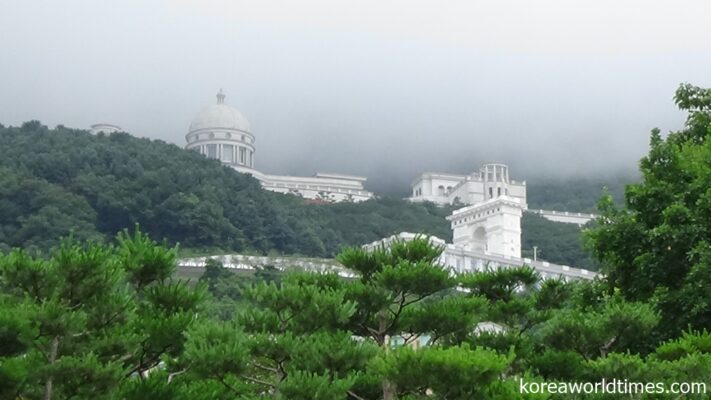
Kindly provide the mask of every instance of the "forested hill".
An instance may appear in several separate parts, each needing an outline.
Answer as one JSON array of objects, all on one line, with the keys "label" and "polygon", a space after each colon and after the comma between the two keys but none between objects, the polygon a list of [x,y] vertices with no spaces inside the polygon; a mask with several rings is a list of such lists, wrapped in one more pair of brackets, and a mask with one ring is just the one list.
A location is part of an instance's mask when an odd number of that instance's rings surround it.
[{"label": "forested hill", "polygon": [[[60,237],[73,233],[76,238],[104,240],[137,223],[152,237],[166,239],[170,244],[180,243],[182,249],[216,253],[233,252],[291,254],[324,257],[334,256],[342,246],[364,244],[402,231],[428,233],[450,241],[451,229],[445,218],[452,210],[428,204],[413,204],[400,199],[382,198],[362,203],[306,204],[297,197],[264,191],[256,180],[197,154],[167,143],[120,134],[94,136],[85,131],[64,128],[48,129],[35,120],[18,127],[0,128],[0,252],[15,246],[45,251],[58,243]],[[523,253],[529,257],[534,244],[548,261],[595,269],[595,265],[581,248],[580,231],[576,226],[558,224],[528,215],[523,220]],[[552,205],[594,204],[602,186],[590,185],[571,186],[564,182],[558,185],[528,187],[533,207],[547,208]]]},{"label": "forested hill", "polygon": [[625,185],[639,181],[639,177],[631,173],[621,173],[615,176],[588,177],[578,178],[551,178],[547,179],[541,178],[527,180],[527,202],[530,209],[538,209],[579,212],[595,212],[598,199],[605,193],[612,195],[616,203],[623,204]]},{"label": "forested hill", "polygon": [[413,204],[397,199],[381,199],[359,204],[307,205],[296,197],[264,191],[255,179],[171,144],[119,134],[93,136],[85,131],[63,128],[49,129],[35,120],[18,127],[0,127],[0,251],[14,246],[45,250],[58,243],[58,238],[71,232],[79,239],[103,239],[137,223],[154,238],[162,238],[190,249],[332,256],[344,245],[356,245],[376,240],[400,231],[424,232],[448,239],[452,236],[445,218],[450,210],[429,205]]}]

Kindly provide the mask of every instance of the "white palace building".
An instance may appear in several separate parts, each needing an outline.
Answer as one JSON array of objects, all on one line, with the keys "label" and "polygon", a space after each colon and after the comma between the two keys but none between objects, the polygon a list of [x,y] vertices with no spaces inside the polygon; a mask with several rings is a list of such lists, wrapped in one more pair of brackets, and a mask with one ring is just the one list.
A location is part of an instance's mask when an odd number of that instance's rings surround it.
[{"label": "white palace building", "polygon": [[[479,171],[464,175],[434,172],[426,172],[417,177],[411,184],[411,194],[409,200],[415,202],[422,202],[426,201],[441,205],[474,205],[501,196],[506,196],[521,200],[522,204],[526,204],[526,181],[519,182],[510,179],[508,166],[503,164],[485,164]],[[526,211],[538,214],[550,221],[575,224],[581,226],[596,218],[596,214],[573,212],[545,210],[529,210],[524,207]]]},{"label": "white palace building", "polygon": [[[527,209],[526,182],[518,182],[510,179],[508,166],[503,164],[485,164],[478,171],[465,175],[429,172],[422,174],[412,182],[409,200],[415,202],[431,202],[441,205],[461,205],[446,218],[451,224],[454,239],[449,245],[442,239],[431,237],[430,240],[443,247],[444,251],[439,261],[454,272],[471,272],[512,266],[529,265],[538,271],[543,278],[592,279],[597,275],[590,271],[521,257],[521,218],[524,211],[535,212],[550,220],[581,225],[594,218],[594,214],[587,214]],[[259,181],[264,189],[282,193],[289,193],[308,199],[327,202],[359,202],[373,198],[373,193],[364,189],[365,177],[336,174],[318,173],[311,177],[266,174],[255,168],[256,138],[245,115],[224,103],[225,95],[220,89],[216,104],[206,107],[194,118],[185,137],[187,142],[186,148],[200,153],[240,172],[250,174]],[[282,257],[257,257],[241,255],[213,256],[230,268],[247,269],[260,265],[269,264],[282,268],[293,266],[309,269],[324,270],[336,268],[347,274],[334,260],[298,260]],[[410,233],[401,233],[363,246],[367,248],[387,244],[396,239],[410,240],[416,236]],[[123,131],[119,126],[102,123],[92,125],[90,132],[94,134]],[[204,267],[206,257],[179,260],[180,266],[187,269]]]},{"label": "white palace building", "polygon": [[317,173],[311,177],[303,177],[265,174],[255,168],[256,139],[245,116],[236,109],[224,103],[225,96],[221,89],[217,96],[217,103],[204,108],[193,120],[186,136],[186,148],[197,151],[209,158],[216,159],[240,172],[248,173],[261,182],[262,187],[267,190],[283,193],[290,193],[304,198],[332,202],[350,201],[355,202],[364,201],[373,198],[373,194],[363,188],[367,178],[340,174]]},{"label": "white palace building", "polygon": [[509,173],[508,166],[503,164],[486,164],[479,171],[466,175],[430,172],[423,173],[412,182],[411,187],[412,191],[409,200],[417,202],[427,201],[442,205],[449,204],[457,204],[470,205],[479,203],[496,197],[507,196],[519,199],[526,204],[526,182],[517,182],[509,179]]}]

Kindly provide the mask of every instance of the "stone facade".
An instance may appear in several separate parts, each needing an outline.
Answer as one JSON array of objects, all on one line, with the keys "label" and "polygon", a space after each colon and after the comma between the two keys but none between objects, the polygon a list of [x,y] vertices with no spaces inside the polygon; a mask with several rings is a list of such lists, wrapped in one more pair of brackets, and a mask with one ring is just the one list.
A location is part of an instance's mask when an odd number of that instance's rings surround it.
[{"label": "stone facade", "polygon": [[518,198],[525,204],[526,200],[526,183],[510,180],[508,166],[501,164],[484,164],[479,171],[466,175],[429,172],[422,174],[411,183],[411,190],[410,201],[418,202],[427,201],[442,205],[449,204],[473,205],[495,197],[506,196]]}]

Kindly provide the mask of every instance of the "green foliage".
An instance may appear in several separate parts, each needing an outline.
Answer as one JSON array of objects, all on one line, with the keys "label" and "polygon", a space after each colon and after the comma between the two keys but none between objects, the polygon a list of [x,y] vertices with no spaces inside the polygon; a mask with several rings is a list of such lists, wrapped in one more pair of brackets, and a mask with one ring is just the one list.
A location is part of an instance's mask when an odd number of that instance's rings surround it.
[{"label": "green foliage", "polygon": [[[380,347],[382,355],[374,366],[380,377],[382,399],[394,399],[405,395],[422,396],[429,390],[445,398],[467,398],[483,396],[497,376],[509,363],[509,359],[491,350],[469,349],[467,344],[459,345],[464,338],[474,334],[476,325],[487,313],[488,299],[478,296],[465,296],[454,293],[457,282],[448,269],[436,263],[443,249],[430,244],[429,238],[420,236],[408,241],[395,240],[387,247],[379,247],[369,251],[361,248],[345,249],[337,258],[343,265],[359,273],[361,278],[345,283],[346,296],[358,305],[349,322],[350,329],[359,336],[367,338]],[[390,350],[394,343],[390,339],[400,337],[408,346],[418,340],[428,346],[441,342],[444,348],[428,347],[415,353],[406,347]],[[451,380],[444,379],[447,374]]]},{"label": "green foliage", "polygon": [[409,348],[401,348],[385,355],[383,359],[376,362],[376,368],[382,369],[383,375],[393,383],[402,393],[409,393],[426,398],[426,394],[445,399],[497,399],[496,388],[503,373],[510,362],[510,358],[487,349],[479,348],[471,349],[465,345],[447,348],[430,347],[415,351]]},{"label": "green foliage", "polygon": [[535,179],[527,179],[527,202],[530,209],[538,209],[562,211],[595,213],[596,208],[596,200],[605,192],[609,193],[617,203],[621,204],[624,197],[625,185],[638,181],[639,177],[634,174],[617,174],[619,175],[602,178],[582,177]]},{"label": "green foliage", "polygon": [[549,321],[538,331],[541,343],[559,351],[574,351],[587,360],[605,356],[610,352],[627,350],[635,347],[640,337],[648,335],[660,320],[657,314],[651,306],[640,303],[628,303],[617,298],[606,300],[599,310],[564,309],[555,313]]},{"label": "green foliage", "polygon": [[58,238],[73,232],[77,239],[109,238],[137,223],[152,237],[166,239],[170,244],[180,243],[184,248],[203,249],[220,249],[227,252],[248,251],[325,256],[335,255],[343,245],[360,245],[403,231],[425,232],[447,239],[452,235],[445,217],[450,209],[386,198],[360,203],[309,205],[298,197],[263,191],[256,180],[197,154],[163,142],[136,138],[124,133],[94,136],[82,131],[64,128],[48,129],[37,121],[31,121],[18,128],[0,127],[0,251],[19,246],[47,251],[58,244]]},{"label": "green foliage", "polygon": [[584,248],[583,235],[584,229],[574,224],[560,223],[548,220],[540,215],[526,212],[521,219],[522,235],[521,239],[522,247],[522,257],[534,258],[533,246],[537,246],[537,258],[561,265],[567,265],[595,271],[599,268],[598,264]]},{"label": "green foliage", "polygon": [[234,308],[227,320],[218,320],[204,310],[208,283],[215,282],[215,291],[238,276],[215,263],[197,287],[170,279],[176,251],[154,242],[138,230],[122,233],[114,246],[65,240],[47,259],[16,250],[0,257],[0,398],[155,399],[379,399],[383,400],[566,398],[546,395],[525,395],[518,392],[518,381],[598,381],[604,378],[645,382],[706,381],[711,374],[711,334],[691,331],[650,348],[647,338],[659,321],[659,314],[652,304],[626,301],[620,293],[610,293],[604,281],[544,281],[529,267],[512,267],[457,276],[436,263],[441,251],[424,237],[371,251],[355,248],[344,250],[338,259],[362,273],[356,278],[345,279],[333,273],[292,272],[275,279],[269,274],[239,278],[240,300],[224,305]]},{"label": "green foliage", "polygon": [[[175,251],[159,246],[137,230],[133,235],[122,235],[116,247],[65,240],[52,253],[49,259],[31,257],[20,249],[0,256],[0,304],[4,305],[0,313],[2,344],[0,348],[0,373],[3,383],[0,387],[3,398],[50,398],[109,399],[126,378],[136,375],[142,376],[159,365],[161,358],[177,354],[182,348],[183,335],[194,319],[203,297],[201,290],[191,289],[184,284],[166,282],[175,267]],[[134,279],[136,272],[145,270],[154,272],[137,274],[142,279]]]},{"label": "green foliage", "polygon": [[170,249],[165,243],[161,246],[155,245],[148,236],[141,233],[137,225],[133,235],[129,234],[126,229],[118,234],[117,239],[120,245],[119,250],[124,262],[129,275],[129,281],[140,290],[152,282],[158,281],[162,282],[169,278],[174,271],[177,258],[177,249]]},{"label": "green foliage", "polygon": [[506,268],[495,271],[487,271],[477,274],[464,275],[460,277],[460,284],[465,288],[470,289],[472,294],[482,296],[491,301],[500,301],[504,302],[511,301],[516,293],[521,290],[529,289],[540,280],[539,275],[531,267],[521,267],[517,268]]},{"label": "green foliage", "polygon": [[219,323],[207,321],[196,325],[187,332],[187,342],[183,358],[189,363],[190,373],[200,377],[219,377],[230,374],[238,375],[244,372],[247,368],[249,354],[244,336],[240,333],[240,328],[233,323]]},{"label": "green foliage", "polygon": [[207,284],[208,286],[208,290],[214,295],[216,291],[216,286],[221,279],[227,279],[232,276],[232,273],[224,267],[220,261],[210,258],[205,261],[204,272],[199,280]]},{"label": "green foliage", "polygon": [[[20,128],[0,127],[0,251],[20,246],[28,250],[48,251],[59,244],[59,238],[72,233],[76,239],[109,239],[117,233],[138,223],[151,237],[165,239],[171,244],[180,243],[182,248],[226,252],[249,252],[293,254],[324,257],[335,256],[343,246],[358,246],[404,231],[426,233],[447,240],[451,239],[450,225],[444,218],[452,212],[452,207],[439,207],[431,203],[417,204],[394,198],[381,198],[360,203],[306,204],[298,197],[263,191],[256,180],[197,154],[163,142],[136,138],[124,133],[97,136],[63,127],[50,129],[33,120]],[[524,216],[524,252],[536,244],[541,249],[543,258],[551,262],[593,268],[579,246],[579,234],[574,226],[536,221]],[[529,199],[532,208],[547,204],[535,202],[536,196],[554,194],[569,202],[594,199],[599,193],[599,187],[583,184],[585,191],[567,191],[571,182],[556,182],[549,186],[529,185]],[[573,211],[584,211],[571,205]]]},{"label": "green foliage", "polygon": [[95,227],[97,220],[96,213],[85,199],[60,185],[53,184],[20,171],[0,166],[0,250],[8,250],[12,247],[23,246],[27,251],[46,250],[59,244],[59,238],[71,234],[81,240],[99,238],[99,234]]},{"label": "green foliage", "polygon": [[595,257],[603,263],[609,284],[629,300],[652,302],[662,312],[662,321],[655,335],[663,339],[676,336],[689,325],[694,329],[711,329],[711,295],[707,288],[711,285],[709,270],[711,263],[711,246],[708,240],[711,235],[711,227],[708,223],[711,216],[711,142],[707,140],[711,131],[711,100],[708,95],[708,90],[683,84],[677,91],[675,98],[677,105],[689,114],[685,128],[663,138],[658,129],[652,132],[649,153],[639,162],[644,181],[626,187],[624,208],[617,208],[609,197],[600,199],[599,206],[602,217],[588,235],[589,245]]},{"label": "green foliage", "polygon": [[342,398],[356,382],[373,354],[374,348],[367,343],[355,340],[349,332],[342,330],[355,310],[355,304],[345,299],[344,283],[337,275],[294,272],[286,275],[280,283],[268,282],[256,283],[244,289],[245,301],[252,305],[242,309],[236,319],[239,323],[208,324],[189,333],[185,353],[181,364],[191,367],[190,375],[219,381],[234,395],[269,393],[276,398],[318,398],[329,399]]},{"label": "green foliage", "polygon": [[409,332],[427,333],[428,338],[427,345],[431,345],[443,341],[450,343],[461,343],[464,337],[469,335],[473,326],[480,322],[488,304],[485,299],[478,297],[468,297],[452,295],[436,301],[424,301],[421,306],[407,309],[403,312],[401,325],[404,332]]},{"label": "green foliage", "polygon": [[679,338],[665,342],[656,349],[653,355],[657,359],[662,360],[673,361],[692,354],[711,354],[711,334],[705,331],[701,333],[695,332],[686,332]]}]

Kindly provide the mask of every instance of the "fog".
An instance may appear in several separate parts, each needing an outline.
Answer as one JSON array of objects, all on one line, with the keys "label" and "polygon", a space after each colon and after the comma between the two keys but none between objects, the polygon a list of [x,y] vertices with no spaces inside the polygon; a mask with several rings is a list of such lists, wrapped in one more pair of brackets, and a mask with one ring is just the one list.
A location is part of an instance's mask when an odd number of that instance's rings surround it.
[{"label": "fog", "polygon": [[225,102],[246,114],[257,140],[256,167],[266,173],[311,174],[317,171],[367,175],[369,188],[381,191],[403,188],[422,171],[471,172],[487,161],[509,163],[515,178],[603,176],[634,170],[640,157],[647,151],[649,132],[654,126],[666,131],[682,128],[685,116],[674,105],[672,96],[681,82],[711,87],[711,32],[708,25],[711,3],[704,1],[568,1],[564,0],[434,1],[389,0],[350,2],[337,0],[275,1],[16,1],[0,0],[0,124],[17,125],[35,118],[46,124],[85,128],[98,121],[116,124],[137,136],[160,139],[183,146],[190,121],[199,110],[215,101],[215,94],[221,87],[227,95]]}]

